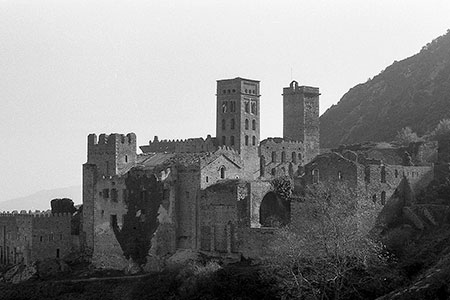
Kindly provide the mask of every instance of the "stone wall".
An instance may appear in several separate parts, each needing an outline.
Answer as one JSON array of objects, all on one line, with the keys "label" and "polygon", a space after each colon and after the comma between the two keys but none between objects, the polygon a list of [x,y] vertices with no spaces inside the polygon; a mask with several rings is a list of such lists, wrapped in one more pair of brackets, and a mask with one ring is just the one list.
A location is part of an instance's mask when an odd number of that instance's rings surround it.
[{"label": "stone wall", "polygon": [[262,141],[260,145],[260,152],[259,150],[260,159],[261,177],[272,178],[282,176],[290,176],[299,175],[299,167],[303,165],[304,155],[303,142],[285,140],[281,138],[269,138]]},{"label": "stone wall", "polygon": [[216,139],[208,135],[206,139],[200,138],[191,138],[183,140],[162,140],[160,142],[157,136],[155,136],[153,141],[149,141],[149,145],[139,146],[143,153],[157,153],[161,152],[170,153],[191,153],[210,152],[214,152],[217,148]]},{"label": "stone wall", "polygon": [[37,215],[32,218],[32,243],[31,260],[42,260],[48,258],[62,258],[70,253],[73,249],[73,241],[71,233],[71,214],[67,213],[62,214],[48,215]]}]

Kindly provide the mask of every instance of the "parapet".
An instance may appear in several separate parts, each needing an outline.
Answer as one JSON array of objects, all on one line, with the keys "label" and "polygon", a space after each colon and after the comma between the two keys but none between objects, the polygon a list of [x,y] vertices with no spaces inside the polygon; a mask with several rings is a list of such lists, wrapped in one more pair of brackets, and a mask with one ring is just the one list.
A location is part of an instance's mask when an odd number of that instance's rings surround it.
[{"label": "parapet", "polygon": [[153,141],[150,140],[148,145],[139,146],[143,153],[188,153],[209,152],[213,152],[216,148],[215,143],[215,139],[208,135],[206,139],[201,138],[191,138],[182,140],[176,139],[178,140],[159,140],[158,136],[155,136]]},{"label": "parapet", "polygon": [[283,88],[283,95],[294,94],[302,94],[306,97],[316,97],[320,95],[319,89],[318,87],[304,86],[299,86],[297,80],[296,82],[295,80],[291,82],[289,87],[287,87]]},{"label": "parapet", "polygon": [[136,135],[133,133],[129,133],[125,135],[123,134],[114,133],[109,135],[103,133],[99,135],[99,139],[97,141],[97,135],[95,134],[89,134],[88,137],[88,147],[93,147],[97,146],[99,147],[104,146],[115,147],[116,144],[127,144],[131,145],[136,144]]},{"label": "parapet", "polygon": [[38,211],[32,212],[31,211],[27,212],[23,210],[19,213],[16,211],[11,211],[13,212],[6,211],[0,212],[0,217],[12,217],[16,218],[19,217],[48,218],[70,217],[72,216],[72,214],[67,212],[68,213],[58,213],[54,214],[47,212],[42,212]]}]

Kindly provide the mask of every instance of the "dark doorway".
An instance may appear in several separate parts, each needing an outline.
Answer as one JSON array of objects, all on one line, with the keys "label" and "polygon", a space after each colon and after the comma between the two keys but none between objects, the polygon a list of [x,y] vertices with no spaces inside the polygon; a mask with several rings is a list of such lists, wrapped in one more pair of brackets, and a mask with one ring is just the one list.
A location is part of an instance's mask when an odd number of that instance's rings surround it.
[{"label": "dark doorway", "polygon": [[290,205],[289,201],[282,200],[273,192],[268,192],[264,197],[261,203],[260,210],[260,224],[264,227],[280,227],[288,224],[290,220]]}]

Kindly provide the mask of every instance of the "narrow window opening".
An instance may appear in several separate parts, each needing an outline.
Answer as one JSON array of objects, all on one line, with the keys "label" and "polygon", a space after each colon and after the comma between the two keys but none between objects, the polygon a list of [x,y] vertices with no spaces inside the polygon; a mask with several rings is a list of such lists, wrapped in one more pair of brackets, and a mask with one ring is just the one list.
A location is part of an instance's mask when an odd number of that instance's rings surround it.
[{"label": "narrow window opening", "polygon": [[286,155],[285,151],[282,151],[281,154],[281,162],[283,162],[283,164],[286,160]]},{"label": "narrow window opening", "polygon": [[249,121],[247,118],[245,121],[245,129],[248,130],[249,128]]},{"label": "narrow window opening", "polygon": [[272,155],[272,162],[276,162],[277,156],[276,158],[276,153],[277,152],[273,151],[271,157]]},{"label": "narrow window opening", "polygon": [[256,130],[256,120],[252,120],[252,130]]},{"label": "narrow window opening", "polygon": [[233,136],[230,137],[230,142],[231,146],[234,146],[235,144],[235,137]]},{"label": "narrow window opening", "polygon": [[249,137],[247,134],[245,137],[245,145],[248,146],[249,142]]},{"label": "narrow window opening", "polygon": [[318,169],[314,169],[312,172],[312,176],[313,182],[314,184],[319,183],[319,171]]},{"label": "narrow window opening", "polygon": [[252,145],[255,146],[256,144],[256,138],[254,135],[252,138]]},{"label": "narrow window opening", "polygon": [[382,191],[381,196],[381,204],[384,205],[385,205],[386,201],[386,192],[384,191]]},{"label": "narrow window opening", "polygon": [[225,168],[223,165],[220,169],[220,178],[223,179],[225,178]]}]

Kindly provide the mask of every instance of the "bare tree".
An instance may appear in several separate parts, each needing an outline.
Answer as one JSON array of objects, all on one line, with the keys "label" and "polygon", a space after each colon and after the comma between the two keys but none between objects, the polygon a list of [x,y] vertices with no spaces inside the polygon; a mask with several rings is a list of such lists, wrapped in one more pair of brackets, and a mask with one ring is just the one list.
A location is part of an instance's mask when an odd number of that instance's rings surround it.
[{"label": "bare tree", "polygon": [[370,219],[368,214],[374,212],[359,200],[355,191],[343,184],[332,184],[320,183],[306,189],[300,203],[292,204],[300,206],[301,215],[296,217],[299,221],[279,230],[276,235],[276,240],[271,244],[274,255],[268,261],[282,276],[284,285],[296,293],[295,297],[301,298],[328,299],[341,299],[345,286],[345,281],[349,273],[359,268],[365,269],[372,263],[379,262],[382,247],[367,237],[364,221]]}]

